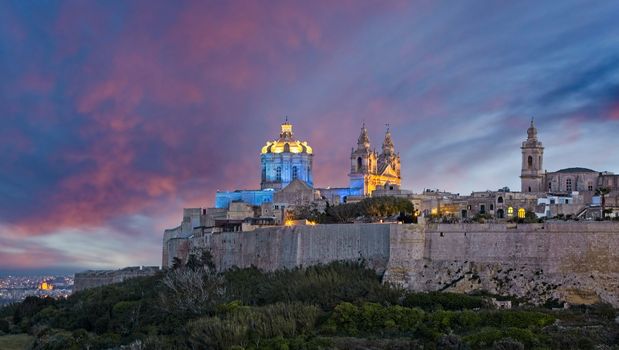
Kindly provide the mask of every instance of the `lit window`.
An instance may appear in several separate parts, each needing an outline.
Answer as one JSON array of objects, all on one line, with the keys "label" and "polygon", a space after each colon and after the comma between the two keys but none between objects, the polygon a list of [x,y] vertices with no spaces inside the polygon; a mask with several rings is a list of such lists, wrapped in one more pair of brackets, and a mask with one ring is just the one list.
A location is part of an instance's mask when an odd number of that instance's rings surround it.
[{"label": "lit window", "polygon": [[508,207],[507,212],[509,217],[512,217],[514,213],[514,208],[512,207]]},{"label": "lit window", "polygon": [[518,218],[522,218],[521,219],[525,218],[526,214],[526,212],[524,208],[519,208],[518,211]]},{"label": "lit window", "polygon": [[293,166],[292,171],[292,178],[293,180],[298,178],[298,168],[295,166]]}]

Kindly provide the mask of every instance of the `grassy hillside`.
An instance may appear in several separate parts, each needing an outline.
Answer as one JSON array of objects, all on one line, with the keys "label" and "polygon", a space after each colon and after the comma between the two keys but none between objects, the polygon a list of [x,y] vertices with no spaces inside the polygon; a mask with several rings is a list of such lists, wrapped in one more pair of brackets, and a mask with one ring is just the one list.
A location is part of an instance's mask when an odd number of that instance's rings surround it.
[{"label": "grassy hillside", "polygon": [[21,350],[28,349],[32,343],[33,337],[26,334],[17,334],[13,335],[8,335],[0,336],[0,349],[5,350]]},{"label": "grassy hillside", "polygon": [[557,311],[541,308],[522,307],[512,310],[494,310],[486,307],[485,297],[443,293],[437,294],[407,293],[399,289],[380,283],[380,278],[372,271],[359,264],[337,263],[303,269],[265,273],[255,269],[237,269],[221,274],[214,273],[209,257],[205,255],[201,259],[194,257],[184,266],[157,276],[130,280],[124,283],[79,292],[64,301],[29,298],[22,303],[0,310],[0,317],[10,322],[10,331],[16,333],[27,333],[35,337],[31,349],[105,349],[133,343],[147,349],[423,349],[592,349],[597,345],[607,345],[609,350],[619,343],[619,326],[614,321],[616,311],[605,305]]}]

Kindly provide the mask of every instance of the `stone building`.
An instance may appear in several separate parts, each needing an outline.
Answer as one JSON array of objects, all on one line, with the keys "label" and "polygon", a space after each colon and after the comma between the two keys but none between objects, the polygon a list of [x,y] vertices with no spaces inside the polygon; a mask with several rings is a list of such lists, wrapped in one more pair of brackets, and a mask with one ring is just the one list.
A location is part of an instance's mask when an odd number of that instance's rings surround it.
[{"label": "stone building", "polygon": [[554,172],[544,171],[543,164],[543,158],[544,148],[537,137],[538,132],[532,119],[531,124],[527,131],[527,139],[522,144],[521,191],[533,193],[548,193],[565,195],[569,195],[573,192],[584,193],[586,202],[590,202],[597,189],[606,188],[611,192],[615,192],[619,191],[619,175],[606,171],[598,171],[582,167],[572,167],[559,170]]}]

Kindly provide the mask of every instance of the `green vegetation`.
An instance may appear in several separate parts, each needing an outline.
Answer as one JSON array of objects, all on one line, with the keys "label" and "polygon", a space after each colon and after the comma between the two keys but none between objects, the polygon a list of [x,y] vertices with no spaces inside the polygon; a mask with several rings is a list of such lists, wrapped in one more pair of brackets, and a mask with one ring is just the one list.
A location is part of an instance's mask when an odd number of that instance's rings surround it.
[{"label": "green vegetation", "polygon": [[352,222],[354,219],[361,218],[369,222],[374,222],[392,217],[397,216],[399,221],[410,223],[416,219],[413,217],[414,211],[413,205],[409,200],[390,196],[382,197],[367,198],[355,203],[346,203],[334,206],[328,206],[324,212],[320,212],[315,206],[306,206],[298,207],[293,215],[293,219],[305,219],[320,223],[343,223]]},{"label": "green vegetation", "polygon": [[558,311],[540,308],[521,307],[513,310],[496,310],[485,308],[488,304],[484,296],[447,293],[409,293],[389,285],[382,284],[376,273],[360,264],[338,262],[327,265],[272,272],[264,272],[254,268],[236,269],[216,274],[210,254],[206,253],[199,257],[193,256],[187,264],[157,276],[130,280],[123,283],[78,292],[65,300],[28,298],[21,303],[0,309],[0,332],[25,333],[30,335],[0,336],[0,349],[23,348],[27,342],[32,341],[30,349],[108,349],[130,344],[143,349],[469,349],[583,349],[604,345],[609,349],[619,342],[619,325],[615,324],[616,310],[606,306],[584,307]]}]

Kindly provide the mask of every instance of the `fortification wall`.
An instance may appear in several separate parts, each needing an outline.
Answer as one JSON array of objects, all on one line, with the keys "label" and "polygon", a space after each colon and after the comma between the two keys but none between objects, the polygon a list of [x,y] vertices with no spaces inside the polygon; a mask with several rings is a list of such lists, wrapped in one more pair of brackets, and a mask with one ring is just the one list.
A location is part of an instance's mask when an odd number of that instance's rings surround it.
[{"label": "fortification wall", "polygon": [[389,253],[390,225],[384,224],[359,224],[357,225],[324,225],[262,228],[247,232],[229,232],[214,234],[208,234],[203,237],[193,239],[191,243],[191,249],[202,248],[210,249],[213,254],[216,266],[223,271],[234,266],[245,267],[255,266],[265,270],[272,270],[302,266],[307,266],[339,260],[355,261],[364,260],[373,268],[382,272],[386,269]]},{"label": "fortification wall", "polygon": [[125,280],[138,277],[151,276],[157,273],[161,269],[157,266],[137,266],[133,267],[128,267],[118,270],[90,270],[74,274],[74,281],[73,292],[77,292],[83,290],[125,281]]},{"label": "fortification wall", "polygon": [[619,223],[607,222],[555,222],[542,224],[458,224],[442,225],[350,224],[261,228],[251,232],[237,232],[210,234],[189,240],[189,249],[210,249],[219,269],[254,266],[266,270],[306,266],[338,260],[357,261],[363,259],[380,273],[384,273],[384,281],[417,291],[446,291],[467,292],[482,290],[497,294],[518,296],[540,303],[550,299],[564,300],[575,304],[605,301],[619,307]]},{"label": "fortification wall", "polygon": [[[444,291],[467,292],[482,290],[497,294],[518,296],[540,303],[550,299],[557,299],[576,304],[584,304],[605,301],[619,307],[619,224],[610,222],[552,222],[554,223],[524,225],[504,224],[429,225],[423,229],[423,258],[417,259],[401,253],[414,246],[416,250],[421,241],[392,240],[391,254],[385,280],[415,291]],[[410,235],[405,231],[400,229],[392,232],[396,237]]]}]

